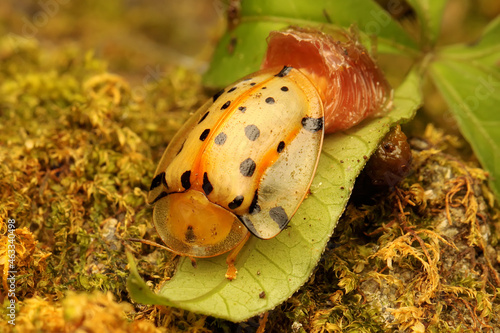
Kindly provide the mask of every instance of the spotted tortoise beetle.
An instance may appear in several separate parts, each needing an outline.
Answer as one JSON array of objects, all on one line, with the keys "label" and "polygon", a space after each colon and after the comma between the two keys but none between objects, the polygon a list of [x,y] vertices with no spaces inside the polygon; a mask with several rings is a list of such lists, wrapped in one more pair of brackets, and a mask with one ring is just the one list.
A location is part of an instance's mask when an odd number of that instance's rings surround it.
[{"label": "spotted tortoise beetle", "polygon": [[[214,257],[233,250],[227,259],[228,267],[226,277],[231,280],[236,278],[235,257],[251,235],[263,239],[273,238],[285,228],[307,194],[315,173],[321,150],[325,131],[345,129],[378,112],[390,103],[390,87],[382,74],[361,44],[351,39],[341,43],[326,34],[310,29],[292,28],[285,31],[271,33],[267,54],[262,70],[241,79],[217,93],[190,118],[172,139],[164,153],[153,178],[147,201],[154,206],[153,218],[156,229],[169,251],[192,258]],[[289,53],[279,52],[285,47]]]}]

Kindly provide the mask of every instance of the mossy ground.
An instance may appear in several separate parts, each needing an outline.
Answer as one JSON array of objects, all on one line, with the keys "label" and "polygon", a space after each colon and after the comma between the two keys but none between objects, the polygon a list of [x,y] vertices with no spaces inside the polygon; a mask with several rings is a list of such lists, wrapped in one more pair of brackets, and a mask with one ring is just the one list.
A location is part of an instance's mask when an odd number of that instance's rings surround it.
[{"label": "mossy ground", "polygon": [[[78,45],[51,48],[21,36],[6,34],[0,41],[0,264],[2,271],[0,331],[15,332],[255,332],[259,326],[259,318],[235,324],[172,308],[145,306],[131,301],[125,287],[128,272],[125,252],[130,250],[136,258],[141,275],[155,287],[174,273],[175,258],[163,250],[128,241],[129,237],[160,241],[151,223],[151,210],[145,199],[157,162],[170,139],[184,121],[208,96],[202,88],[199,75],[182,67],[161,68],[162,75],[154,79],[136,80],[109,73],[108,63]],[[486,174],[471,157],[463,157],[466,144],[430,125],[426,131],[411,139],[414,160],[411,174],[395,188],[369,200],[358,197],[350,203],[319,265],[308,283],[290,299],[268,314],[265,332],[381,332],[388,331],[415,332],[500,332],[500,214],[486,182]],[[7,323],[8,257],[7,219],[16,219],[16,326]]]}]

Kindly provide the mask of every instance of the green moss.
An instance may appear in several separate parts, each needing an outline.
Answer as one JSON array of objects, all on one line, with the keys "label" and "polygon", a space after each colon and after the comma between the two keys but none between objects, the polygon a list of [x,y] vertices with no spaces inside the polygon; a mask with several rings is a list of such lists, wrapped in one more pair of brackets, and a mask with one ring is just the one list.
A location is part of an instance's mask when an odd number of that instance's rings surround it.
[{"label": "green moss", "polygon": [[[19,270],[16,296],[20,301],[22,318],[24,304],[34,294],[54,300],[56,307],[69,289],[89,293],[95,290],[112,291],[119,301],[126,297],[125,280],[128,274],[125,250],[134,251],[139,258],[151,251],[138,244],[127,242],[128,238],[157,238],[150,222],[151,210],[144,202],[155,167],[152,156],[156,159],[190,111],[200,101],[183,93],[178,94],[186,99],[179,103],[173,96],[177,89],[188,90],[185,85],[191,86],[191,96],[200,95],[197,75],[174,69],[160,82],[143,87],[154,104],[132,95],[128,82],[121,77],[106,73],[104,63],[87,54],[76,56],[71,50],[63,49],[54,57],[50,57],[33,42],[8,37],[0,42],[0,54],[4,54],[0,76],[0,101],[2,116],[0,139],[4,144],[0,145],[1,230],[5,230],[6,219],[15,219],[17,230],[17,249],[30,246],[30,250],[23,259],[17,252]],[[153,263],[144,259],[139,264],[157,281],[165,277],[166,261],[172,255],[156,250],[160,254]],[[7,244],[7,238],[2,236],[2,254]]]}]

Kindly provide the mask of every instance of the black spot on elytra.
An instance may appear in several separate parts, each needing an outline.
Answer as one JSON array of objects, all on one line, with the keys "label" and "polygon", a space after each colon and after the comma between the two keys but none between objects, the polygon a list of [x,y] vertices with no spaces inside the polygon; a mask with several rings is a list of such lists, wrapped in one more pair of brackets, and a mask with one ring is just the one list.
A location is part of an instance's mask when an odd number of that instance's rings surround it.
[{"label": "black spot on elytra", "polygon": [[241,195],[237,196],[236,196],[233,201],[232,201],[228,204],[228,208],[233,209],[235,209],[239,207],[243,203],[244,197]]},{"label": "black spot on elytra", "polygon": [[247,177],[251,177],[252,176],[254,172],[256,167],[256,163],[250,158],[245,159],[240,165],[240,172],[243,176]]},{"label": "black spot on elytra", "polygon": [[304,117],[301,122],[304,129],[311,132],[315,132],[320,131],[323,127],[323,118],[318,118]]},{"label": "black spot on elytra", "polygon": [[252,86],[255,86],[256,84],[257,83],[253,82],[249,84]]},{"label": "black spot on elytra", "polygon": [[191,185],[190,180],[191,171],[189,170],[185,172],[181,175],[181,183],[183,187],[187,190],[189,189]]},{"label": "black spot on elytra", "polygon": [[268,104],[274,104],[275,102],[274,98],[270,97],[266,98],[265,102]]},{"label": "black spot on elytra", "polygon": [[209,180],[206,171],[203,176],[203,181],[202,188],[205,193],[207,196],[212,192],[213,188],[213,187]]},{"label": "black spot on elytra", "polygon": [[203,141],[208,137],[210,130],[211,129],[205,129],[202,133],[199,138],[202,142]]},{"label": "black spot on elytra", "polygon": [[207,116],[208,116],[209,112],[207,111],[202,117],[199,121],[198,124],[199,124],[204,121]]},{"label": "black spot on elytra", "polygon": [[237,216],[251,233],[257,237],[261,238],[260,234],[257,231],[252,221],[246,216]]},{"label": "black spot on elytra", "polygon": [[232,92],[238,88],[236,87],[231,88],[229,91],[228,89],[228,93]]},{"label": "black spot on elytra", "polygon": [[254,195],[251,203],[249,207],[249,214],[251,214],[251,215],[259,213],[261,211],[261,207],[258,204],[258,191],[257,189],[254,193]]},{"label": "black spot on elytra", "polygon": [[253,141],[257,140],[260,135],[260,131],[258,127],[255,125],[251,124],[251,125],[246,126],[244,130],[245,132],[246,137],[250,140]]},{"label": "black spot on elytra", "polygon": [[155,203],[159,200],[167,196],[168,194],[167,192],[163,191],[153,200],[154,201],[150,203],[151,205]]},{"label": "black spot on elytra", "polygon": [[180,154],[180,153],[183,149],[185,142],[186,141],[184,141],[181,146],[177,153],[176,152],[176,156]]},{"label": "black spot on elytra", "polygon": [[286,86],[282,86],[284,87],[281,87],[281,90],[285,92],[286,92],[290,89]]},{"label": "black spot on elytra", "polygon": [[285,142],[284,141],[280,141],[277,148],[277,152],[280,153],[284,150],[285,146]]},{"label": "black spot on elytra", "polygon": [[230,105],[231,103],[231,101],[227,101],[221,108],[221,110],[227,109]]},{"label": "black spot on elytra", "polygon": [[290,70],[291,71],[293,67],[288,66],[284,66],[282,70],[277,74],[275,76],[279,77],[283,77],[289,74]]},{"label": "black spot on elytra", "polygon": [[241,106],[238,108],[243,114],[246,110],[246,107]]},{"label": "black spot on elytra", "polygon": [[227,136],[224,132],[220,132],[215,138],[214,140],[215,144],[219,145],[223,145],[226,141],[227,140]]},{"label": "black spot on elytra", "polygon": [[284,228],[288,222],[288,217],[285,211],[282,206],[278,206],[271,209],[270,208],[269,215],[273,221],[274,220],[278,225],[280,229]]},{"label": "black spot on elytra", "polygon": [[161,172],[160,174],[156,175],[152,181],[150,188],[150,190],[153,190],[155,188],[159,187],[164,181],[165,176],[165,172]]},{"label": "black spot on elytra", "polygon": [[196,236],[193,230],[193,227],[189,225],[185,233],[185,238],[186,242],[190,243],[194,243],[195,242],[197,237]]},{"label": "black spot on elytra", "polygon": [[224,89],[220,91],[213,96],[213,102],[214,102],[224,93]]}]

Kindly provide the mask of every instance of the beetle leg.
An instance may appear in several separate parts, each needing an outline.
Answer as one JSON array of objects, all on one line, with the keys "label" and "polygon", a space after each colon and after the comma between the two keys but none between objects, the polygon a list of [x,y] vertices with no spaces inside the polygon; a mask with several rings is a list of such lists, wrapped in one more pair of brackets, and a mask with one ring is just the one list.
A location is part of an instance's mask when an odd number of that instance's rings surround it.
[{"label": "beetle leg", "polygon": [[195,268],[197,268],[197,264],[195,258],[193,257],[189,257],[189,258],[191,261],[192,266]]},{"label": "beetle leg", "polygon": [[237,256],[238,254],[241,250],[250,237],[251,233],[249,231],[241,243],[231,251],[226,260],[226,262],[228,266],[225,276],[230,281],[236,278],[237,272],[237,270],[234,264]]}]

